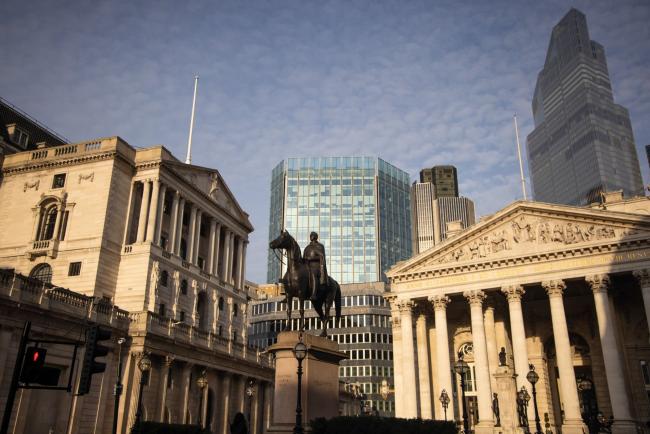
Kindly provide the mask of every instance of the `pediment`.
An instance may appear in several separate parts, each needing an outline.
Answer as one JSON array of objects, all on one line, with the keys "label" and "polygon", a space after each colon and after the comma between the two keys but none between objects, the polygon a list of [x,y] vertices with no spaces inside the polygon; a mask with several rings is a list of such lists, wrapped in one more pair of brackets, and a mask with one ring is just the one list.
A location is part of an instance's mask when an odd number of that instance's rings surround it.
[{"label": "pediment", "polygon": [[248,214],[244,212],[221,176],[218,171],[198,166],[179,164],[173,164],[173,170],[187,182],[200,191],[223,209],[242,223],[251,227]]},{"label": "pediment", "polygon": [[496,214],[467,229],[460,234],[408,260],[398,264],[387,273],[389,277],[437,268],[539,254],[565,250],[569,247],[575,247],[609,243],[634,237],[650,238],[650,216],[608,211],[597,209],[545,204],[530,202],[516,202]]}]

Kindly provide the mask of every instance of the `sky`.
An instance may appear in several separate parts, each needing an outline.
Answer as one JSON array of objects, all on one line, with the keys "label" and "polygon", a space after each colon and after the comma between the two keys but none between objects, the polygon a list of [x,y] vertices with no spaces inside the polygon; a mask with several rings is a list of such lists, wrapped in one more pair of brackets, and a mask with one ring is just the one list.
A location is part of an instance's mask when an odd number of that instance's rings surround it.
[{"label": "sky", "polygon": [[0,20],[0,95],[73,142],[118,135],[137,148],[163,144],[183,161],[186,150],[195,73],[200,75],[193,143],[193,163],[218,169],[255,226],[248,250],[247,279],[263,283],[266,278],[270,182],[271,169],[286,157],[376,155],[417,177],[419,169],[438,164],[452,164],[458,167],[461,194],[476,201],[478,216],[493,213],[522,196],[512,115],[517,112],[522,144],[533,128],[531,103],[536,77],[543,64],[552,28],[572,6],[586,13],[591,37],[605,47],[616,102],[629,109],[645,184],[650,180],[644,146],[650,143],[650,7],[648,0],[532,1],[382,1],[378,0],[172,1],[93,1],[5,0]]}]

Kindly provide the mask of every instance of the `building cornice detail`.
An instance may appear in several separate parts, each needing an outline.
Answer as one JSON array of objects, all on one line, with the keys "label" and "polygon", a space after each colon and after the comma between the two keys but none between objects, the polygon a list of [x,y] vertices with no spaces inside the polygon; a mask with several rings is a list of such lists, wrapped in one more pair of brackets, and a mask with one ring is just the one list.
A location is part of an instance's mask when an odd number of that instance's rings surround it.
[{"label": "building cornice detail", "polygon": [[609,275],[605,274],[597,274],[585,276],[585,281],[587,282],[594,293],[599,293],[601,292],[606,293],[610,285],[610,279]]}]

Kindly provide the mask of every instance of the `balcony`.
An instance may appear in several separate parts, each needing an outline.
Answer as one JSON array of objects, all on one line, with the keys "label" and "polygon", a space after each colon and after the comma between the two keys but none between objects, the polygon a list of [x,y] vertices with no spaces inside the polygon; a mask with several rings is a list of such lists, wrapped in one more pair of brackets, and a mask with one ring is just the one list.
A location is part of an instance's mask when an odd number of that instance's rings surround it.
[{"label": "balcony", "polygon": [[31,260],[37,257],[42,256],[47,256],[51,258],[56,258],[58,251],[58,247],[59,241],[54,239],[49,240],[45,240],[31,241],[27,248],[25,255]]}]

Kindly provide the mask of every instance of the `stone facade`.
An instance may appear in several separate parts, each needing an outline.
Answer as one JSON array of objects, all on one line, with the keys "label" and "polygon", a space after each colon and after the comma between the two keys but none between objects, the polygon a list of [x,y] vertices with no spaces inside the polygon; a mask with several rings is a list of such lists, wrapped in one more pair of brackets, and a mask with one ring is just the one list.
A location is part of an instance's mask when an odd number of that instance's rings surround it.
[{"label": "stone facade", "polygon": [[[248,295],[244,277],[248,235],[253,229],[247,215],[240,207],[217,170],[181,163],[162,146],[136,150],[118,137],[114,137],[8,155],[2,166],[3,181],[0,190],[0,266],[117,305],[130,312],[128,355],[124,354],[124,376],[125,392],[120,403],[119,432],[127,432],[133,422],[140,378],[137,362],[142,353],[147,352],[154,363],[144,394],[144,419],[196,424],[199,419],[196,379],[205,370],[208,379],[201,419],[215,432],[226,433],[235,411],[245,411],[245,387],[253,382],[255,392],[249,406],[254,417],[254,432],[261,432],[263,415],[270,403],[273,372],[268,360],[246,346],[246,323]],[[86,425],[79,432],[92,432]]]},{"label": "stone facade", "polygon": [[[542,430],[546,418],[551,430],[558,433],[582,433],[586,428],[583,417],[598,410],[614,418],[613,433],[635,433],[650,420],[650,382],[648,378],[650,301],[650,199],[638,198],[630,201],[609,202],[599,207],[585,208],[529,202],[516,202],[443,243],[392,268],[388,274],[391,284],[390,300],[393,320],[396,411],[398,417],[444,418],[439,396],[444,389],[452,399],[447,413],[458,421],[461,417],[460,382],[452,367],[461,353],[470,366],[466,389],[470,423],[476,433],[521,431],[515,412],[515,391],[525,387],[532,396],[531,384],[525,378],[532,364],[540,378],[536,387]],[[501,426],[495,427],[492,394],[497,392],[501,410]],[[533,405],[530,401],[528,412],[531,428],[535,429]],[[505,364],[501,364],[499,358],[501,348],[505,349]],[[584,387],[591,381],[591,391]]]}]

